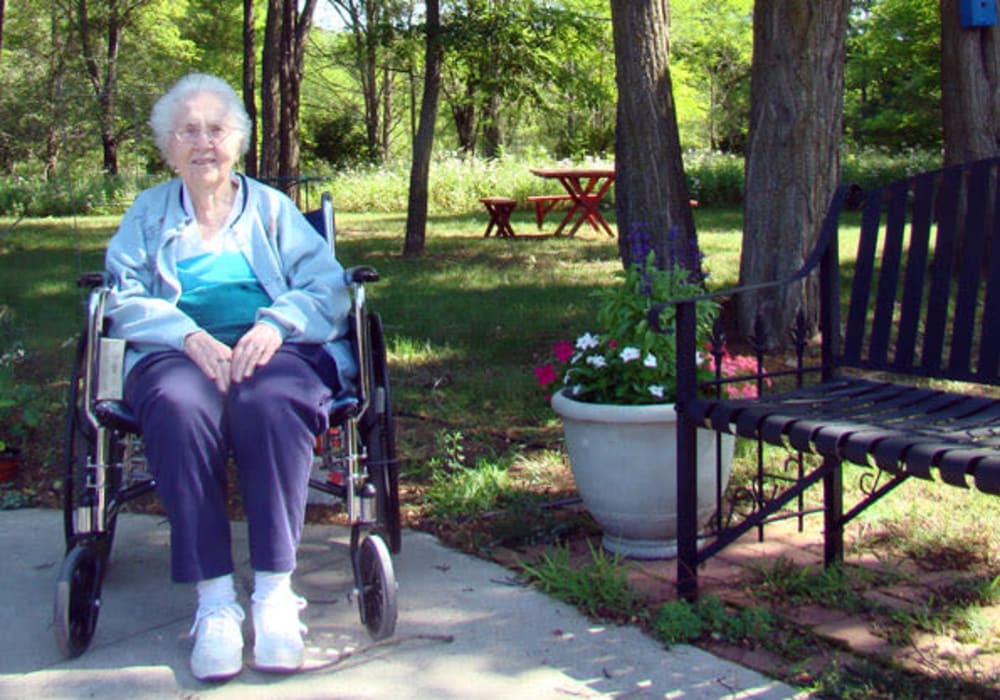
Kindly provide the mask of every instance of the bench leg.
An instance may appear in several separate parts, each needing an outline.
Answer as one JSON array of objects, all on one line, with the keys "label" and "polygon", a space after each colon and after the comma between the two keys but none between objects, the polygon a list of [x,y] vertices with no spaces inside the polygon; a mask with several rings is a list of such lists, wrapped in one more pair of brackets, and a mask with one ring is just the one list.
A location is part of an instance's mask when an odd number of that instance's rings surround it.
[{"label": "bench leg", "polygon": [[843,500],[842,463],[837,459],[826,457],[824,461],[825,472],[823,478],[824,508],[824,562],[827,567],[843,561],[844,552],[843,537],[844,533],[843,520]]},{"label": "bench leg", "polygon": [[510,221],[510,217],[514,210],[515,206],[506,206],[502,208],[501,213],[500,230],[498,236],[511,238],[516,237]]},{"label": "bench leg", "polygon": [[697,478],[698,462],[696,450],[697,435],[695,426],[682,418],[677,421],[677,545],[678,549],[677,566],[677,592],[679,599],[695,602],[698,595],[698,553]]}]

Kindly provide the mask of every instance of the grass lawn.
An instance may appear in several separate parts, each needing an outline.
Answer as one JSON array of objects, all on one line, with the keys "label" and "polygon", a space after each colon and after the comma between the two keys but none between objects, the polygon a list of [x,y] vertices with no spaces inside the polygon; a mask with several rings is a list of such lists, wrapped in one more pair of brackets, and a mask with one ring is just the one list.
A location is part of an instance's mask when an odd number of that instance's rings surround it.
[{"label": "grass lawn", "polygon": [[[402,258],[404,213],[337,213],[337,254],[344,265],[370,264],[378,268],[384,280],[369,287],[369,299],[385,320],[404,481],[404,499],[411,523],[433,521],[440,532],[460,530],[456,523],[499,508],[512,509],[574,495],[562,454],[560,424],[535,385],[532,371],[556,340],[573,338],[592,327],[595,311],[591,293],[595,287],[614,284],[620,267],[615,240],[585,228],[573,239],[538,235],[532,212],[524,208],[512,218],[517,239],[484,239],[486,212],[430,218],[425,255],[417,260]],[[17,486],[18,500],[8,488],[0,492],[8,502],[54,505],[61,472],[62,417],[74,337],[82,320],[83,296],[74,283],[79,273],[102,268],[103,249],[118,222],[116,217],[21,220],[0,220],[0,302],[14,311],[14,324],[0,325],[0,356],[22,341],[27,359],[18,368],[18,381],[32,387],[29,401],[43,416],[38,426],[26,428],[28,462]],[[856,524],[859,542],[926,563],[952,552],[950,562],[972,559],[994,571],[1000,538],[986,525],[1000,517],[1000,500],[943,486],[906,483]],[[738,276],[741,218],[739,210],[700,207],[695,214],[712,287],[734,285]],[[479,529],[474,536],[452,540],[482,552],[506,537],[537,541],[556,540],[567,522],[536,509],[515,528],[502,534]],[[995,647],[1000,637],[992,625],[979,633]],[[0,431],[9,427],[10,417],[0,417]],[[543,232],[551,232],[557,220],[550,217]],[[851,697],[890,697],[873,693]]]}]

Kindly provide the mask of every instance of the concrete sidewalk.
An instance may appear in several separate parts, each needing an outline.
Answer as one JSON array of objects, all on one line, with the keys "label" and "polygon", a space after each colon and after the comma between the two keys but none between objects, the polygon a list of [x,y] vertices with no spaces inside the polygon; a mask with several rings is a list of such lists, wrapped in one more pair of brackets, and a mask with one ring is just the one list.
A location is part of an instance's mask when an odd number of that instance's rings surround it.
[{"label": "concrete sidewalk", "polygon": [[[739,698],[770,699],[802,697],[806,694],[688,645],[666,649],[634,628],[596,625],[566,605],[524,586],[500,566],[443,547],[429,534],[405,532],[402,552],[393,559],[399,586],[399,620],[394,638],[373,645],[360,622],[356,604],[347,599],[352,585],[345,528],[307,525],[295,588],[310,601],[302,620],[309,626],[307,671],[285,676],[262,674],[247,667],[239,677],[220,685],[201,683],[191,676],[188,667],[194,588],[169,583],[168,526],[161,517],[124,514],[120,517],[111,567],[105,580],[102,612],[91,648],[77,659],[63,660],[54,643],[51,623],[54,585],[62,559],[61,512],[37,510],[0,511],[0,698],[317,698],[410,698],[419,699],[532,698]],[[235,552],[242,557],[247,549],[245,526],[235,523]],[[244,588],[251,575],[244,564],[236,573]],[[247,659],[252,659],[252,644],[246,645]]]}]

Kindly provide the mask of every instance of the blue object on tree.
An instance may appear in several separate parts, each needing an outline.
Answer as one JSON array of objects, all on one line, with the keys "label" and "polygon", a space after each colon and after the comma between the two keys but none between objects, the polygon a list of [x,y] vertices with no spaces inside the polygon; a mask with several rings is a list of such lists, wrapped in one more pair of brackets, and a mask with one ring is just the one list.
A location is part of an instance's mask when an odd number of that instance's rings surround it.
[{"label": "blue object on tree", "polygon": [[997,22],[997,11],[996,0],[961,0],[960,6],[961,18],[961,25],[964,27],[973,27],[994,26]]}]

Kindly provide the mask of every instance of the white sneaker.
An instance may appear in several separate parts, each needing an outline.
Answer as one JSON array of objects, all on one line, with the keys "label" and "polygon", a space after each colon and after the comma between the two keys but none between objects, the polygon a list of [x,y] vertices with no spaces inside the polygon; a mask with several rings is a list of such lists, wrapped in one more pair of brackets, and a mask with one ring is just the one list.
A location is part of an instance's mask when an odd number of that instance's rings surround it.
[{"label": "white sneaker", "polygon": [[304,663],[304,643],[302,637],[308,630],[299,620],[299,612],[306,607],[307,603],[305,599],[290,592],[265,602],[254,602],[252,609],[255,634],[254,656],[256,669],[267,672],[286,673],[300,669]]},{"label": "white sneaker", "polygon": [[219,608],[203,610],[199,608],[190,634],[196,638],[190,661],[190,668],[196,678],[203,681],[222,681],[234,677],[243,669],[243,641],[241,625],[246,616],[240,604],[233,603]]}]

